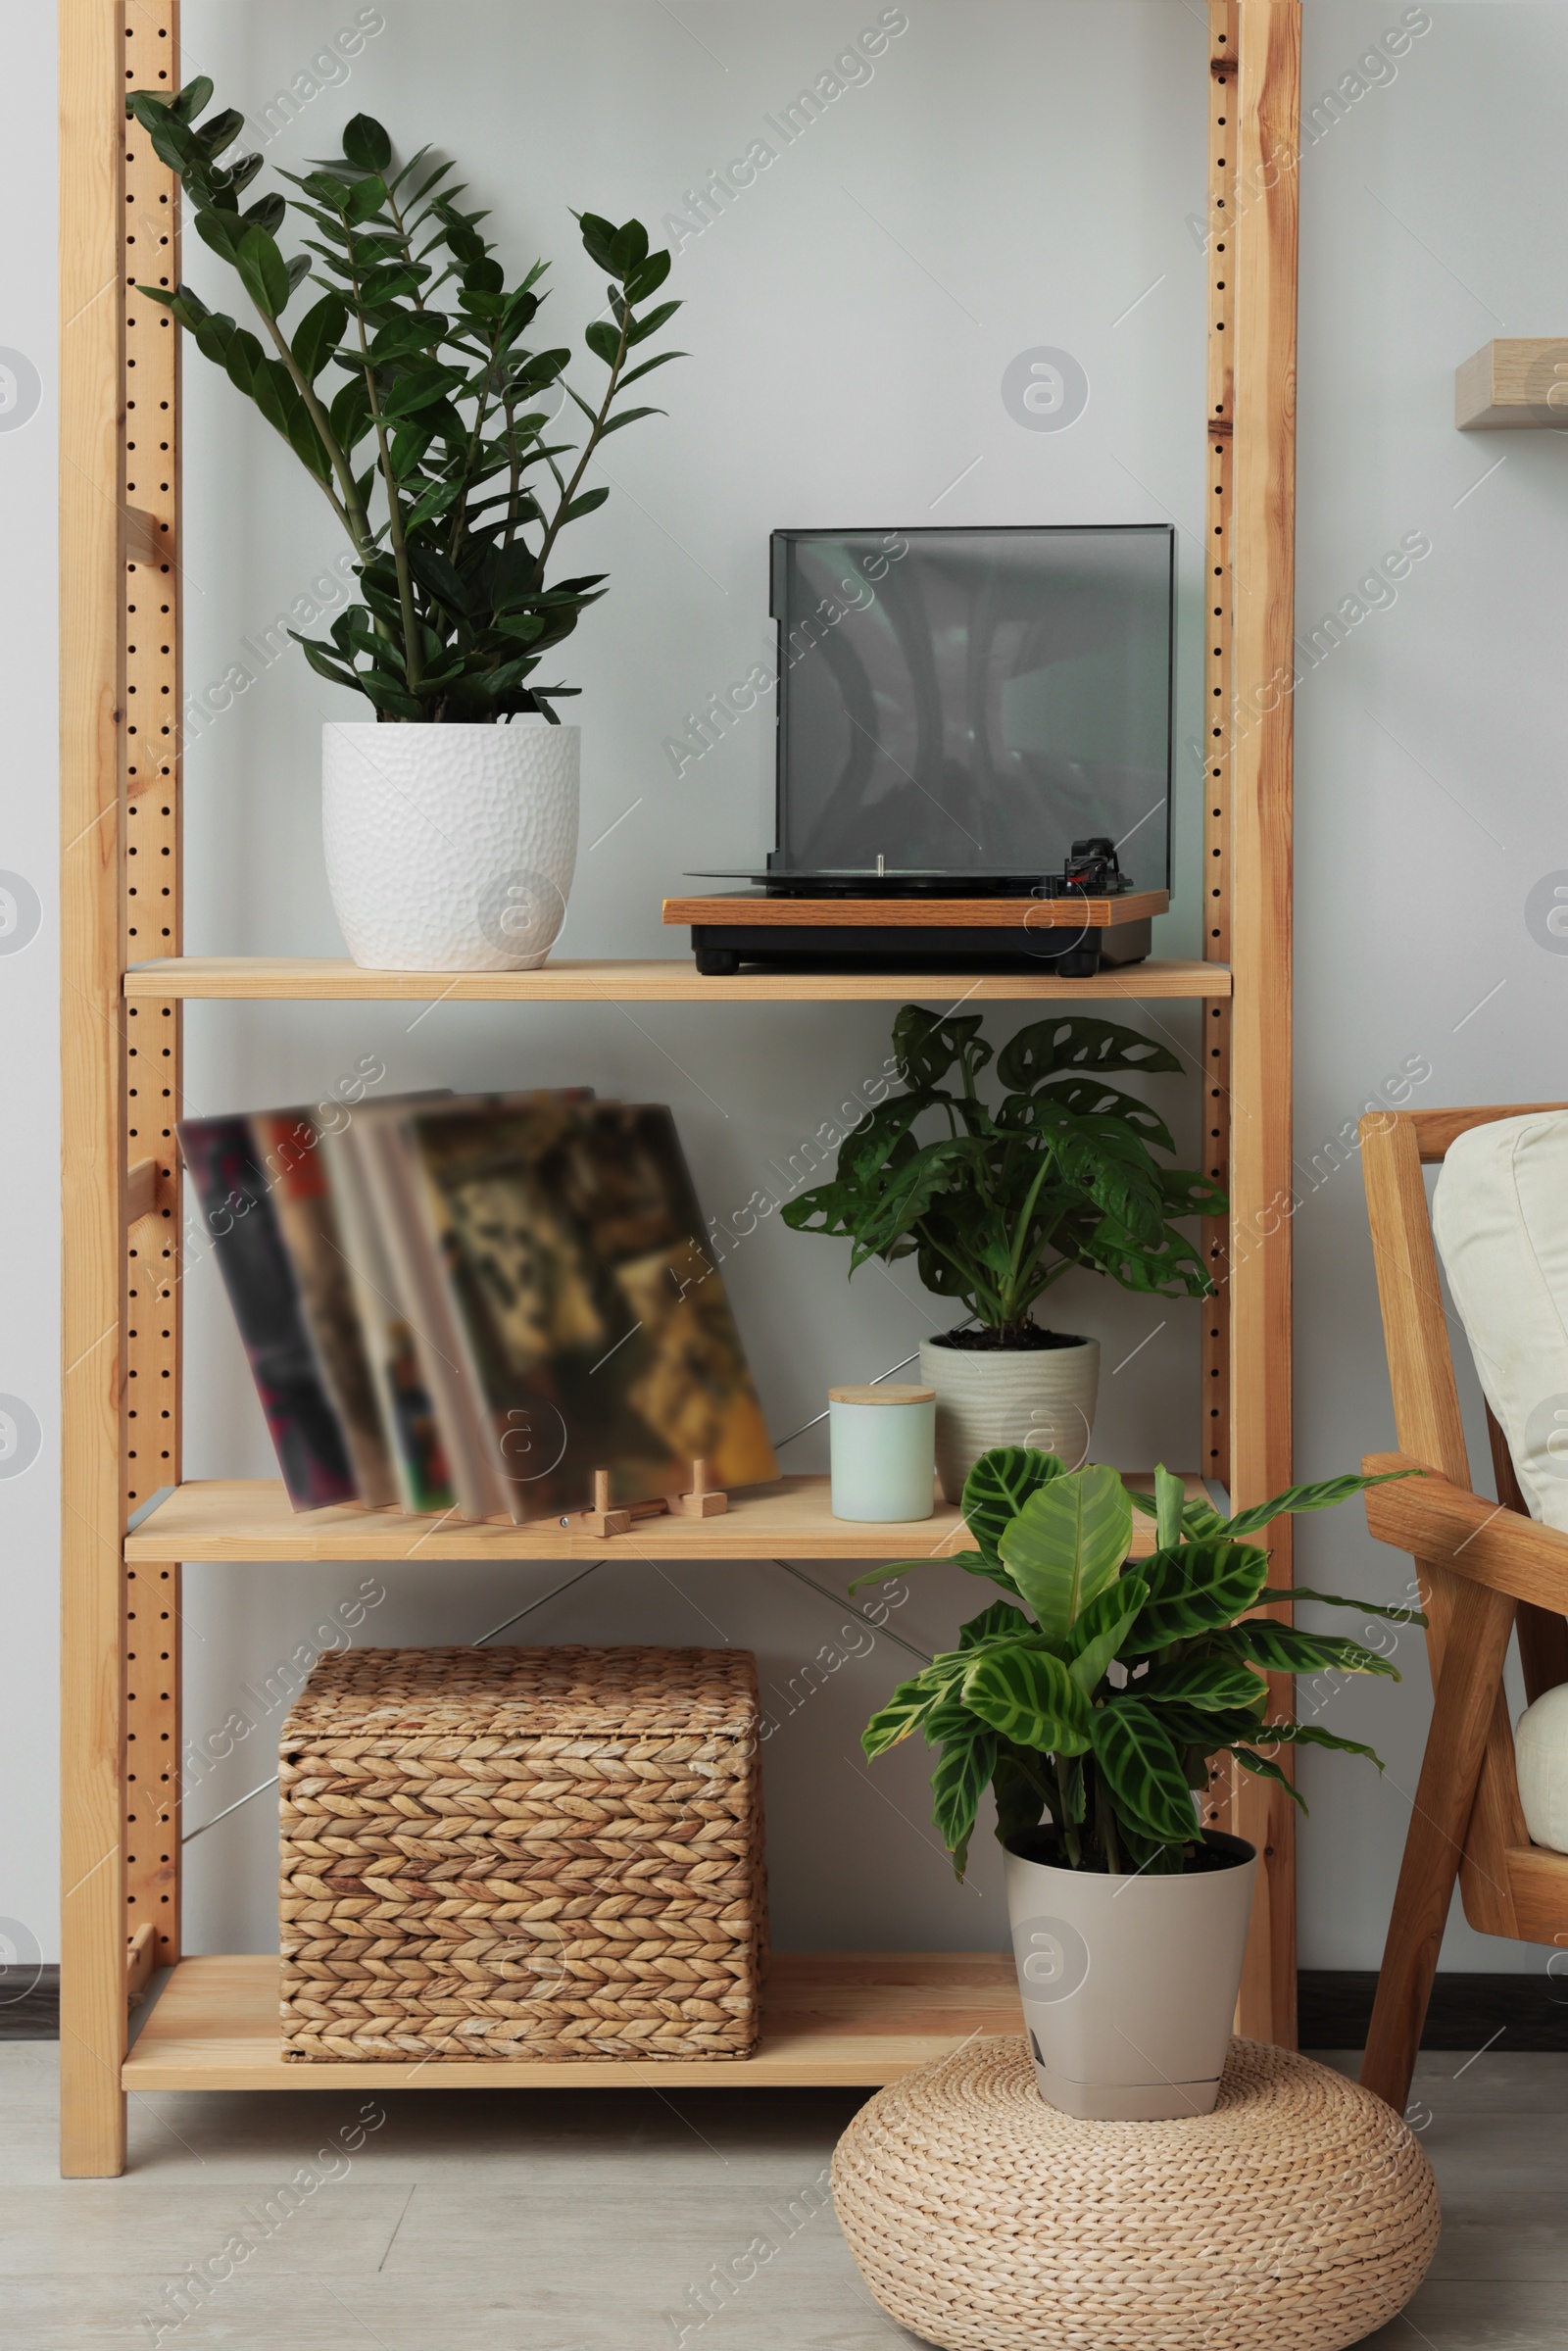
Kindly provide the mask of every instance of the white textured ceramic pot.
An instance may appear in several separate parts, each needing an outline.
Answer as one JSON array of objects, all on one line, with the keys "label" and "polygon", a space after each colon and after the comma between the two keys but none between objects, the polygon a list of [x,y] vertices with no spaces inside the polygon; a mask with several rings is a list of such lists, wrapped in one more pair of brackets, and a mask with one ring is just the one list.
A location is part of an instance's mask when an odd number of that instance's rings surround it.
[{"label": "white textured ceramic pot", "polygon": [[1070,1469],[1087,1460],[1099,1387],[1100,1348],[1097,1340],[1078,1339],[1057,1347],[966,1349],[925,1340],[920,1347],[921,1379],[936,1392],[936,1458],[940,1485],[948,1501],[960,1502],[966,1476],[983,1452],[1000,1445],[1027,1445],[1057,1455]]},{"label": "white textured ceramic pot", "polygon": [[1209,1831],[1202,1841],[1223,1865],[1174,1877],[1115,1876],[1071,1870],[1007,1853],[1005,1864],[1009,1916],[1021,1996],[1040,2093],[1051,2105],[1077,2118],[1133,2121],[1174,2119],[1212,2111],[1230,2040],[1256,1871],[1255,1848],[1240,1839]]},{"label": "white textured ceramic pot", "polygon": [[387,970],[494,971],[532,969],[544,963],[562,929],[574,871],[578,827],[580,729],[534,717],[504,724],[329,723],[322,728],[323,835],[328,882],[340,926],[355,963]]}]

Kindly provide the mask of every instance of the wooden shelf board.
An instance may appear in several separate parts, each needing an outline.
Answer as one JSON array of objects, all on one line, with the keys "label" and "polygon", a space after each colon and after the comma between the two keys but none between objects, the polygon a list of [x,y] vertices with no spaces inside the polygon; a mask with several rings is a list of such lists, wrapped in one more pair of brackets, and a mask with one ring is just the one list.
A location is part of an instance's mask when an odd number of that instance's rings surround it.
[{"label": "wooden shelf board", "polygon": [[[564,1528],[556,1516],[519,1527],[343,1506],[308,1513],[294,1512],[277,1481],[203,1481],[178,1486],[124,1541],[128,1563],[318,1561],[594,1560],[616,1556],[682,1560],[746,1560],[770,1557],[871,1560],[943,1555],[968,1546],[959,1511],[939,1499],[932,1518],[901,1525],[856,1523],[833,1517],[827,1477],[798,1476],[739,1493],[724,1515],[706,1519],[661,1516],[636,1521],[628,1534],[604,1539],[588,1533],[576,1518]],[[1153,1546],[1153,1520],[1140,1513],[1134,1519],[1134,1555],[1145,1556]],[[1202,1495],[1201,1482],[1188,1479],[1189,1495]]]},{"label": "wooden shelf board", "polygon": [[978,2033],[1013,2033],[1022,2030],[1011,1955],[971,1954],[774,1955],[764,1997],[764,2025],[758,2052],[747,2060],[642,2061],[613,2058],[539,2063],[470,2059],[285,2064],[278,2034],[278,1962],[271,1954],[187,1958],[173,1970],[122,2066],[122,2086],[133,2091],[367,2088],[880,2085],[925,2064]]},{"label": "wooden shelf board", "polygon": [[174,1000],[636,1003],[904,1002],[1143,1001],[1230,997],[1232,976],[1225,964],[1153,958],[1085,979],[1064,979],[1046,972],[745,972],[726,978],[700,976],[690,957],[650,960],[557,960],[535,971],[440,973],[367,970],[343,958],[187,957],[139,962],[124,974],[125,997],[160,1002]]}]

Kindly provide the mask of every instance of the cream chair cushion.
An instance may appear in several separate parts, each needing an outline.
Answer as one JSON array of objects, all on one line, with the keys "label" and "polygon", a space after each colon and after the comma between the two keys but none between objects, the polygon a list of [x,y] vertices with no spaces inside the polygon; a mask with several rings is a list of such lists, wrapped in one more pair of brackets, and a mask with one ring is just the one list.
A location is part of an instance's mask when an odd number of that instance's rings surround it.
[{"label": "cream chair cushion", "polygon": [[1517,1725],[1515,1747],[1519,1792],[1528,1833],[1534,1843],[1568,1853],[1568,1685],[1549,1690],[1522,1714]]},{"label": "cream chair cushion", "polygon": [[1432,1208],[1436,1240],[1485,1395],[1508,1441],[1522,1492],[1533,1517],[1568,1533],[1568,1111],[1518,1115],[1475,1128],[1458,1138],[1446,1155]]}]

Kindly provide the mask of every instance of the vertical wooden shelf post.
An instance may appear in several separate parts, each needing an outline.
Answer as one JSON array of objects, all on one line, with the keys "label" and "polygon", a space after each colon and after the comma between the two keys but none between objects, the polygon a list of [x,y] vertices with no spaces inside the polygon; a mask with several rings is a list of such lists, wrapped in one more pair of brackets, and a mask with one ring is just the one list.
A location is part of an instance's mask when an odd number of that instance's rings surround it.
[{"label": "vertical wooden shelf post", "polygon": [[[182,631],[180,549],[181,335],[165,310],[136,293],[137,283],[179,283],[180,234],[178,185],[138,124],[122,122],[124,171],[121,297],[125,317],[124,427],[126,511],[140,528],[122,574],[126,659],[122,903],[126,960],[178,956],[182,948],[181,809]],[[175,1121],[179,1112],[183,1006],[178,1002],[139,999],[124,1005],[124,1151],[128,1163],[155,1167],[153,1208],[124,1237],[125,1418],[121,1505],[127,1520],[158,1491],[180,1483],[181,1219]],[[129,1937],[151,1929],[150,1967],[165,1968],[180,1957],[180,1567],[172,1562],[124,1568],[126,1718],[124,1926]],[[174,86],[179,75],[177,0],[141,0],[123,21],[125,86]]]},{"label": "vertical wooden shelf post", "polygon": [[[1208,196],[1206,260],[1208,271],[1207,400],[1202,617],[1205,631],[1204,689],[1199,746],[1202,766],[1203,818],[1200,886],[1203,960],[1229,965],[1231,945],[1231,789],[1233,589],[1235,272],[1231,228],[1237,133],[1238,0],[1210,0]],[[1230,1407],[1229,1221],[1205,1219],[1201,1247],[1217,1291],[1203,1316],[1200,1473],[1228,1490],[1231,1482]],[[1228,996],[1203,1004],[1200,1040],[1203,1166],[1212,1179],[1230,1190],[1231,1005]]]},{"label": "vertical wooden shelf post", "polygon": [[124,496],[122,414],[124,327],[122,281],[124,143],[113,133],[123,73],[122,12],[105,0],[60,2],[62,1080],[63,1112],[62,1678],[62,2166],[68,2177],[115,2174],[124,2165],[124,2103],[121,2083],[126,2023],[122,1795],[124,1701],[121,1475],[122,1425],[122,1296],[124,1232],[122,942],[122,938]]},{"label": "vertical wooden shelf post", "polygon": [[171,0],[125,13],[109,0],[61,0],[61,669],[63,1199],[62,1593],[63,1788],[62,2167],[69,2176],[103,2176],[122,2169],[128,1949],[138,1975],[178,1958],[178,1567],[123,1566],[126,1515],[179,1476],[177,1108],[181,1010],[175,1003],[122,1003],[125,959],[180,953],[179,808],[178,336],[167,315],[135,294],[134,281],[178,280],[178,210],[173,179],[122,114],[126,86],[175,86],[179,25]]},{"label": "vertical wooden shelf post", "polygon": [[[1232,233],[1235,260],[1234,417],[1230,935],[1234,989],[1231,1010],[1231,1491],[1237,1508],[1251,1507],[1292,1483],[1292,884],[1296,346],[1301,24],[1298,0],[1238,0],[1239,98]],[[1239,2014],[1243,2032],[1293,2046],[1296,2038],[1295,1810],[1286,1792],[1243,1774],[1234,1798],[1233,1819],[1264,1855]],[[1291,1525],[1286,1519],[1270,1530],[1274,1583],[1291,1582]],[[1270,1677],[1276,1717],[1294,1710],[1294,1686],[1287,1677]]]}]

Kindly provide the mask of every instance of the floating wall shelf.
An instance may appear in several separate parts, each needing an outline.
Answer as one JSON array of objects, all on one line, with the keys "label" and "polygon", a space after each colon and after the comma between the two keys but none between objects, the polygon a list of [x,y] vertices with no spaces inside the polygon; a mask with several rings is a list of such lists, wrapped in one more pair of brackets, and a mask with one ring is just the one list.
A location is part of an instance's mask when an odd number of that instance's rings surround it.
[{"label": "floating wall shelf", "polygon": [[1510,428],[1568,429],[1568,338],[1512,338],[1492,340],[1456,370],[1456,423],[1460,430]]}]

